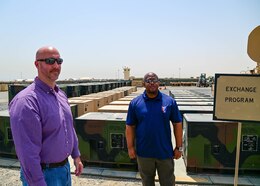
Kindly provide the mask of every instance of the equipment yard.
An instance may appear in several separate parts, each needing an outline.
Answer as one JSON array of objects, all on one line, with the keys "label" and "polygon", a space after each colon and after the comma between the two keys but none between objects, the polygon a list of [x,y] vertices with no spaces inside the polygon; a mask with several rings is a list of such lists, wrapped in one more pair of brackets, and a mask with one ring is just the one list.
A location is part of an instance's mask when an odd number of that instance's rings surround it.
[{"label": "equipment yard", "polygon": [[[183,142],[184,148],[183,157],[175,161],[176,186],[195,185],[234,185],[234,168],[237,124],[234,122],[216,121],[212,119],[212,115],[214,103],[214,98],[210,87],[168,87],[160,91],[175,98],[183,116]],[[124,126],[126,113],[118,113],[108,112],[102,115],[102,104],[100,108],[96,108],[95,112],[84,113],[87,109],[86,104],[82,109],[82,116],[75,114],[75,119],[76,123],[75,127],[78,135],[83,159],[86,158],[83,174],[79,177],[74,176],[74,168],[71,157],[70,159],[72,178],[72,184],[76,186],[85,185],[120,186],[135,186],[142,185],[140,176],[136,168],[136,163],[130,160],[124,147]],[[260,168],[259,161],[259,144],[256,140],[256,145],[245,151],[241,151],[238,185],[260,185],[260,181],[259,172]],[[19,178],[20,172],[20,165],[18,160],[8,156],[0,155],[0,186],[11,186],[22,185]],[[7,123],[8,92],[0,92],[0,122]],[[243,136],[260,136],[259,123],[244,123],[244,130],[242,129]],[[92,145],[101,139],[105,142],[99,145],[103,145],[111,141],[112,146],[101,151],[99,148],[93,148],[89,142],[90,138]],[[97,133],[90,127],[96,123],[101,123],[107,133]],[[14,154],[14,147],[8,146],[3,150],[2,145],[0,152],[8,151]],[[109,163],[121,166],[115,167],[109,166]],[[118,98],[115,101],[123,98],[117,93]],[[99,136],[98,138],[92,138],[92,134]],[[96,100],[101,98],[99,97],[92,101],[94,105]],[[81,129],[85,125],[86,132]],[[133,92],[128,95],[138,95]],[[4,139],[9,139],[10,135],[6,138],[4,133]],[[143,92],[140,88],[137,93]],[[123,165],[132,165],[132,168]],[[114,107],[122,105],[113,104]],[[110,96],[106,95],[106,101]],[[156,185],[160,185],[157,179]],[[245,143],[245,140],[240,143]],[[5,143],[2,144],[4,148]],[[129,97],[125,95],[123,97]]]}]

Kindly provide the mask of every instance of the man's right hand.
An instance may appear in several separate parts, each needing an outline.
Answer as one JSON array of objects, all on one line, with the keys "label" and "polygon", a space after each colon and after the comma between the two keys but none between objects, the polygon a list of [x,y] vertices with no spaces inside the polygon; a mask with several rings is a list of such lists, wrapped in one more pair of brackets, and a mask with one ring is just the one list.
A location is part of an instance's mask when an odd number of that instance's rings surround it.
[{"label": "man's right hand", "polygon": [[135,159],[136,157],[136,152],[134,147],[130,147],[132,148],[128,148],[128,154],[130,158],[131,159]]}]

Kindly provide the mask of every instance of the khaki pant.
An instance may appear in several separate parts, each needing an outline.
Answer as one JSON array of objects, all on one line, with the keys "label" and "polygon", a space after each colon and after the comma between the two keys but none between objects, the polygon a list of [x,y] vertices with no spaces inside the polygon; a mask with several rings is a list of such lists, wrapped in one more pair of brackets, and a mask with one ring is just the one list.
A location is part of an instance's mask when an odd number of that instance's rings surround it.
[{"label": "khaki pant", "polygon": [[154,186],[155,184],[155,179],[156,171],[157,169],[159,180],[159,182],[161,186],[174,186],[175,184],[174,165],[174,161],[172,158],[160,160],[161,159],[149,158],[143,158],[138,156],[137,159],[138,167],[142,180],[142,182],[143,186]]}]

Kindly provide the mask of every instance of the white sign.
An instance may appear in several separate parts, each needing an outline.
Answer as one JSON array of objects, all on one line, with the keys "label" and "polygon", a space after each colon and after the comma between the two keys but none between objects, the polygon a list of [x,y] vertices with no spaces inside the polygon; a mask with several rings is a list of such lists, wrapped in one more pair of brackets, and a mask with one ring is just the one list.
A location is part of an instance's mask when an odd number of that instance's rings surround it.
[{"label": "white sign", "polygon": [[260,75],[230,74],[216,74],[215,79],[214,108],[213,119],[223,120],[246,121],[260,121]]}]

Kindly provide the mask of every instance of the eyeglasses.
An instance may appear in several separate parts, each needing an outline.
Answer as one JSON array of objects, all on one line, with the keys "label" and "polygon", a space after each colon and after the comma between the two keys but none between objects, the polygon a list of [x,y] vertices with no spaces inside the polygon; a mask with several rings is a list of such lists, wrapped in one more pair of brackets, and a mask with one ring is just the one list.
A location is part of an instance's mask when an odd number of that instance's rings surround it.
[{"label": "eyeglasses", "polygon": [[62,64],[63,63],[63,59],[61,58],[47,58],[45,59],[39,59],[36,61],[43,61],[47,64],[52,65],[56,62],[58,63],[56,64]]},{"label": "eyeglasses", "polygon": [[153,83],[158,83],[160,81],[156,79],[148,79],[144,81],[146,82],[144,83],[150,83],[148,84]]}]

